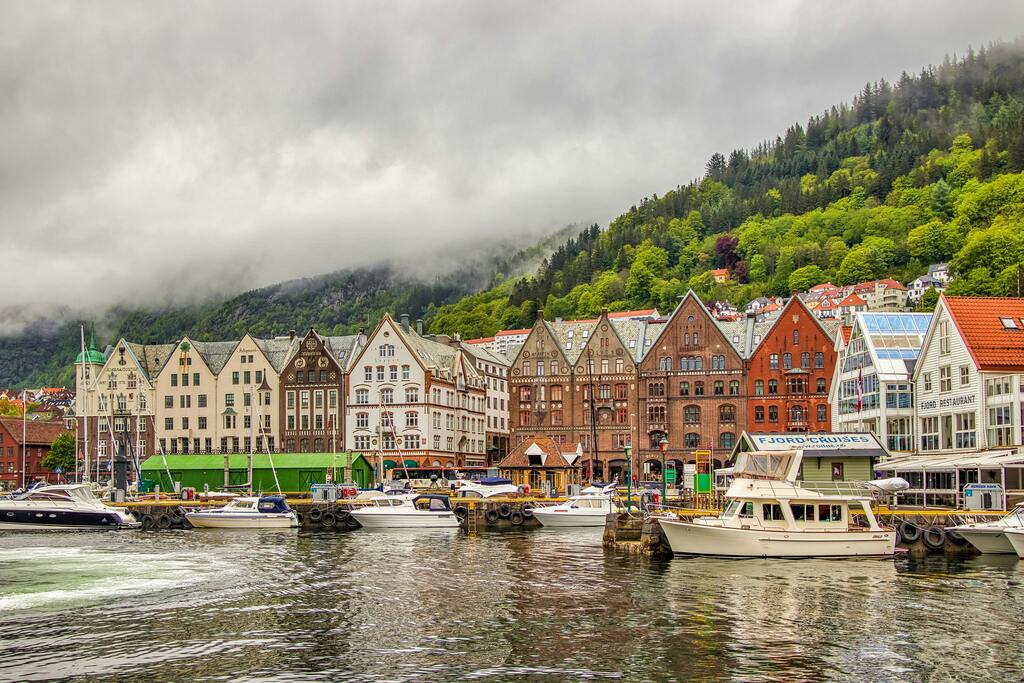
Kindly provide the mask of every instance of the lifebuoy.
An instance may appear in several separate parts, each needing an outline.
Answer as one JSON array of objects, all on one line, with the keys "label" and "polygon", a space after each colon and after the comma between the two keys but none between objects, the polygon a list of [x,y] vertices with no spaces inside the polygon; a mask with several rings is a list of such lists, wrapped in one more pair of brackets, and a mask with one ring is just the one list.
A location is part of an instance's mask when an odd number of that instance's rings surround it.
[{"label": "lifebuoy", "polygon": [[459,520],[463,520],[467,518],[469,513],[467,506],[459,504],[454,507],[453,512]]},{"label": "lifebuoy", "polygon": [[157,519],[157,526],[161,529],[167,529],[171,527],[172,521],[171,516],[165,513],[160,515]]},{"label": "lifebuoy", "polygon": [[523,491],[524,495],[530,495],[531,491],[531,489],[529,485],[528,484],[523,486]]},{"label": "lifebuoy", "polygon": [[518,511],[512,511],[509,518],[513,526],[519,526],[523,524],[524,520],[524,516],[522,512]]},{"label": "lifebuoy", "polygon": [[322,509],[314,507],[309,512],[309,519],[315,523],[320,521],[324,513]]},{"label": "lifebuoy", "polygon": [[337,522],[337,518],[333,512],[327,511],[322,514],[320,522],[322,526],[329,528],[334,527]]},{"label": "lifebuoy", "polygon": [[140,521],[142,530],[148,531],[153,529],[155,525],[155,520],[153,516],[148,514],[143,514]]},{"label": "lifebuoy", "polygon": [[899,527],[900,538],[906,543],[912,543],[921,538],[923,529],[907,521],[903,521]]},{"label": "lifebuoy", "polygon": [[497,513],[499,517],[506,519],[510,517],[512,510],[511,506],[507,503],[501,503],[497,509]]},{"label": "lifebuoy", "polygon": [[943,548],[945,543],[945,530],[941,527],[933,525],[927,528],[922,535],[925,546],[933,550],[938,550]]},{"label": "lifebuoy", "polygon": [[485,513],[485,519],[489,524],[493,524],[497,522],[499,518],[499,514],[497,510],[492,509],[488,509]]}]

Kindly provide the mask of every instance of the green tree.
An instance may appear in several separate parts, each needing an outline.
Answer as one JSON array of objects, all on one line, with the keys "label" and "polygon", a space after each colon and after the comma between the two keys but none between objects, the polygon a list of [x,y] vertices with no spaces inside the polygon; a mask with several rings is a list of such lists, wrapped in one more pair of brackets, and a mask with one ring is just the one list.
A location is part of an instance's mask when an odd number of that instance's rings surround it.
[{"label": "green tree", "polygon": [[918,312],[933,312],[939,299],[939,294],[937,290],[933,288],[928,288],[923,294],[921,298],[914,309]]},{"label": "green tree", "polygon": [[870,280],[873,276],[874,270],[869,259],[869,251],[858,248],[850,251],[843,260],[837,275],[838,285],[855,284],[866,280]]},{"label": "green tree", "polygon": [[790,292],[802,292],[807,290],[812,286],[823,283],[827,280],[827,274],[817,265],[812,264],[794,270],[790,275],[788,281]]},{"label": "green tree", "polygon": [[45,467],[54,471],[59,468],[64,473],[74,472],[77,455],[77,446],[75,437],[72,432],[63,432],[56,437],[51,445],[50,451],[44,457],[40,463]]}]

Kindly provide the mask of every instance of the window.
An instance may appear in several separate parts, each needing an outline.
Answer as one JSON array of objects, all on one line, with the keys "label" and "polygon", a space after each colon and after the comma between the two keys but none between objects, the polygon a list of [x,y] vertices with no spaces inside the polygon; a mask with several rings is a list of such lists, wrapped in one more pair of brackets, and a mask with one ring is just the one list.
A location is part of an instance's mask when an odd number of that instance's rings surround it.
[{"label": "window", "polygon": [[558,426],[564,424],[563,419],[563,411],[559,409],[551,410],[551,424]]},{"label": "window", "polygon": [[779,355],[774,353],[769,355],[769,365],[770,369],[779,369]]},{"label": "window", "polygon": [[240,382],[240,374],[238,371],[234,371],[233,373],[232,371],[232,384],[237,386]]},{"label": "window", "polygon": [[659,362],[659,366],[660,370],[665,371],[671,371],[672,367],[672,357],[661,357]]},{"label": "window", "polygon": [[778,381],[774,379],[768,380],[768,395],[776,395],[778,392]]},{"label": "window", "polygon": [[522,402],[530,402],[532,399],[532,387],[528,386],[521,386],[519,389],[519,400]]},{"label": "window", "polygon": [[970,386],[970,371],[969,366],[965,365],[959,367],[960,387]]},{"label": "window", "polygon": [[950,343],[948,321],[942,321],[939,325],[939,338],[940,354],[950,354]]},{"label": "window", "polygon": [[740,382],[737,380],[731,380],[729,384],[729,395],[734,396],[738,396],[740,392]]},{"label": "window", "polygon": [[354,444],[356,449],[365,451],[370,449],[370,436],[366,435],[357,435],[354,440]]},{"label": "window", "polygon": [[793,344],[798,346],[799,342],[799,331],[795,329],[793,331]]},{"label": "window", "polygon": [[531,363],[528,361],[524,361],[522,365],[522,372],[523,376],[531,376]]},{"label": "window", "polygon": [[618,408],[616,412],[616,422],[619,424],[626,424],[628,420],[628,408]]},{"label": "window", "polygon": [[810,352],[801,352],[801,368],[806,369],[810,369],[811,365],[811,357]]},{"label": "window", "polygon": [[701,396],[705,395],[704,386],[704,381],[698,381],[694,383],[694,396]]},{"label": "window", "polygon": [[200,384],[200,373],[196,372],[197,373],[193,373],[193,386],[199,386]]},{"label": "window", "polygon": [[257,370],[256,372],[255,370],[255,383],[258,384],[262,383],[263,377],[263,373],[261,370]]},{"label": "window", "polygon": [[398,381],[398,366],[392,364],[389,368],[389,379],[392,381]]},{"label": "window", "polygon": [[689,405],[684,408],[684,422],[687,424],[700,424],[700,410],[699,406],[693,405]]},{"label": "window", "polygon": [[379,347],[379,356],[383,358],[384,357],[393,357],[395,353],[395,347],[390,344],[381,344]]},{"label": "window", "polygon": [[416,434],[410,435],[405,435],[405,447],[408,449],[419,449],[421,446],[421,439],[420,435]]},{"label": "window", "polygon": [[414,428],[418,427],[418,413],[414,411],[409,411],[405,413],[405,426],[408,428]]},{"label": "window", "polygon": [[[337,390],[331,389],[328,393],[328,407],[331,409],[335,409],[337,406],[337,401],[338,397]],[[266,399],[265,405],[269,405],[270,401],[269,402],[270,396],[268,392]]]},{"label": "window", "polygon": [[531,411],[525,410],[520,411],[520,425],[527,426],[531,424]]},{"label": "window", "polygon": [[224,403],[225,407],[234,407],[234,393],[229,393],[224,395]]},{"label": "window", "polygon": [[826,378],[818,378],[816,381],[816,393],[826,393],[827,390],[826,385]]},{"label": "window", "polygon": [[952,382],[951,379],[951,370],[950,366],[942,366],[940,369],[940,392],[947,392],[951,391]]},{"label": "window", "polygon": [[377,381],[385,381],[385,366],[376,366],[376,377]]},{"label": "window", "polygon": [[690,387],[689,382],[684,381],[679,383],[679,396],[688,396],[690,393]]},{"label": "window", "polygon": [[764,389],[765,385],[763,380],[759,379],[755,381],[754,394],[758,396],[764,395]]},{"label": "window", "polygon": [[552,402],[559,402],[563,400],[563,387],[560,385],[555,385],[550,388],[550,398]]},{"label": "window", "polygon": [[774,503],[764,503],[762,506],[762,519],[766,521],[775,521],[784,520],[781,505]]},{"label": "window", "polygon": [[699,447],[700,439],[699,434],[691,432],[685,434],[684,439],[684,447],[688,449],[696,449]]},{"label": "window", "polygon": [[665,422],[665,417],[666,413],[664,405],[648,406],[648,419],[652,422]]},{"label": "window", "polygon": [[817,404],[817,418],[818,422],[825,422],[827,419],[827,406],[823,404]]},{"label": "window", "polygon": [[[536,364],[537,372],[536,371],[537,376],[545,376],[545,361],[538,359]],[[608,370],[604,369],[605,373]]]},{"label": "window", "polygon": [[731,451],[735,444],[735,434],[732,432],[724,432],[720,434],[719,441],[720,447]]},{"label": "window", "polygon": [[373,380],[373,370],[372,366],[364,366],[364,381],[368,382]]},{"label": "window", "polygon": [[1010,406],[1002,406],[989,409],[989,429],[988,446],[1009,446],[1013,445],[1011,439],[1012,422]]},{"label": "window", "polygon": [[173,409],[174,403],[173,396],[167,394],[164,398],[165,409]]},{"label": "window", "polygon": [[206,430],[208,427],[208,420],[206,416],[200,416],[198,419],[198,430]]},{"label": "window", "polygon": [[392,404],[394,401],[394,393],[393,389],[387,388],[380,390],[380,399],[381,403],[386,404]]},{"label": "window", "polygon": [[418,388],[414,387],[410,387],[405,389],[405,399],[407,403],[415,403],[419,401]]},{"label": "window", "polygon": [[765,412],[764,406],[755,406],[755,422],[764,422]]},{"label": "window", "polygon": [[174,429],[174,424],[173,417],[165,417],[165,424],[164,429],[169,431]]},{"label": "window", "polygon": [[197,397],[197,403],[199,408],[207,408],[208,404],[207,394],[199,394]]},{"label": "window", "polygon": [[170,384],[173,388],[174,387],[178,386],[178,376],[175,374],[171,374],[170,377]]},{"label": "window", "polygon": [[783,353],[783,368],[787,370],[792,369],[792,353]]},{"label": "window", "polygon": [[607,400],[611,398],[611,385],[607,384],[600,384],[598,388],[598,398],[602,400]]},{"label": "window", "polygon": [[357,389],[355,393],[356,404],[368,404],[369,402],[368,397],[369,393],[367,389]]},{"label": "window", "polygon": [[[615,396],[616,400],[626,400],[628,397],[628,385],[620,383],[615,385]],[[662,383],[661,388],[661,395],[664,395],[664,386]]]},{"label": "window", "polygon": [[729,404],[720,406],[719,411],[719,423],[735,423],[736,419],[736,406]]},{"label": "window", "polygon": [[815,369],[824,369],[824,352],[815,352]]},{"label": "window", "polygon": [[410,365],[402,365],[402,380],[410,380]]},{"label": "window", "polygon": [[724,395],[724,381],[715,381],[713,384],[713,391],[714,395],[719,396]]},{"label": "window", "polygon": [[931,373],[923,373],[923,391],[928,392],[932,391],[932,380]]},{"label": "window", "polygon": [[956,414],[956,448],[961,449],[976,448],[975,416],[974,412]]},{"label": "window", "polygon": [[775,406],[770,406],[768,412],[769,422],[775,423],[778,422],[778,408]]}]

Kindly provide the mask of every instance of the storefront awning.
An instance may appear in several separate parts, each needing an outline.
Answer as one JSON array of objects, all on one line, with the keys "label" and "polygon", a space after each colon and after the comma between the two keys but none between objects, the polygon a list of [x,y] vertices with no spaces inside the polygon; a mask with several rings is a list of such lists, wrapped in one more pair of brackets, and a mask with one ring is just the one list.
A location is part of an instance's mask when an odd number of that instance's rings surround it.
[{"label": "storefront awning", "polygon": [[907,456],[898,456],[876,465],[875,469],[889,472],[908,471],[951,471],[967,469],[984,469],[988,468],[997,469],[1007,466],[1024,467],[1024,455],[1010,450],[995,450],[974,453]]},{"label": "storefront awning", "polygon": [[405,466],[408,467],[418,467],[419,465],[417,461],[415,460],[410,459],[406,459],[405,462]]},{"label": "storefront awning", "polygon": [[391,469],[396,468],[400,465],[393,460],[387,459],[382,461],[385,469]]}]

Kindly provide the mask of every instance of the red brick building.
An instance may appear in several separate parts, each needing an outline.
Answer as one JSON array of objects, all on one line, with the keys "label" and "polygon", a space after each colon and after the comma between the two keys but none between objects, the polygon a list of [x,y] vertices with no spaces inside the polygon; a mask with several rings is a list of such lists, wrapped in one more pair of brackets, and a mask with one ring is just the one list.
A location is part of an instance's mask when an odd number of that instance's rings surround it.
[{"label": "red brick building", "polygon": [[830,409],[828,395],[836,360],[835,341],[817,318],[797,297],[792,297],[749,358],[746,380],[748,430],[759,432],[826,432],[831,430]]},{"label": "red brick building", "polygon": [[[24,424],[26,449],[24,455],[26,475],[23,482],[27,485],[41,479],[53,483],[57,483],[57,476],[42,466],[41,461],[49,452],[52,443],[56,437],[67,430],[64,421],[29,421]],[[11,490],[22,487],[22,444],[23,424],[20,418],[0,418],[0,488]]]},{"label": "red brick building", "polygon": [[694,452],[699,449],[711,449],[715,459],[721,462],[727,458],[745,424],[744,361],[741,351],[691,290],[682,300],[640,363],[638,414],[641,434],[636,451],[637,462],[644,471],[642,476],[658,478],[661,471],[661,452],[658,445],[662,438],[667,438],[666,461],[675,461],[680,472],[684,462],[694,462]]}]

